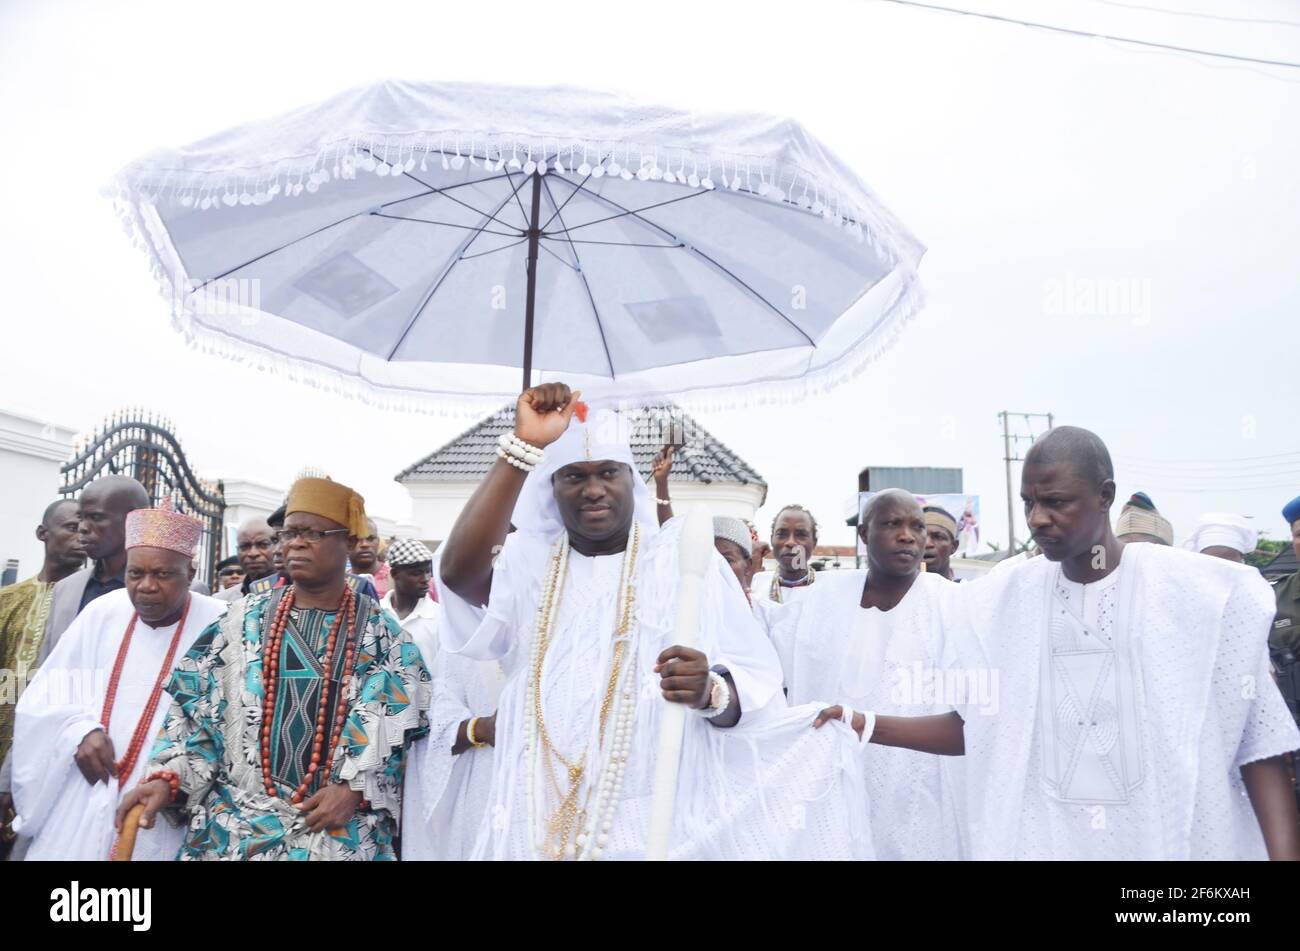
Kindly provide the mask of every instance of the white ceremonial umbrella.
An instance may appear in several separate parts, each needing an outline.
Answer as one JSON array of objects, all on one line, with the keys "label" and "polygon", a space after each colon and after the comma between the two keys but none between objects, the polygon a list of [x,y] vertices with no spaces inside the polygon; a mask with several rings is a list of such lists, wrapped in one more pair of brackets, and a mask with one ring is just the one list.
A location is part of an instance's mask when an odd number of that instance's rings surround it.
[{"label": "white ceremonial umbrella", "polygon": [[750,114],[712,115],[638,104],[616,95],[585,90],[423,82],[385,82],[353,89],[319,104],[229,130],[183,148],[153,153],[126,166],[108,186],[129,232],[148,253],[179,330],[196,346],[237,357],[373,402],[414,408],[450,402],[499,403],[527,384],[560,379],[594,396],[607,395],[631,402],[673,397],[715,406],[802,395],[853,376],[889,344],[920,302],[916,271],[923,249],[853,172],[794,121]]}]

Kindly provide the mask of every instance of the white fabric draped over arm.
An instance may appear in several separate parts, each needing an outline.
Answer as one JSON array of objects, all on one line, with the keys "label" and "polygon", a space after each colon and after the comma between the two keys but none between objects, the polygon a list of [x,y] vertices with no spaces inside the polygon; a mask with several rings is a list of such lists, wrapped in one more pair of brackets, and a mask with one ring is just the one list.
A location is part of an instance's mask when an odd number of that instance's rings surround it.
[{"label": "white fabric draped over arm", "polygon": [[781,693],[783,678],[781,663],[771,641],[755,617],[733,571],[721,555],[714,553],[701,600],[705,615],[701,624],[701,649],[705,650],[711,667],[724,667],[730,673],[740,699],[742,715],[760,710]]},{"label": "white fabric draped over arm", "polygon": [[91,605],[71,624],[23,694],[16,707],[13,753],[13,788],[15,808],[20,818],[17,828],[27,837],[39,833],[65,789],[76,783],[86,791],[90,789],[74,761],[74,753],[88,734],[104,726],[98,721],[108,674],[96,662],[95,647],[104,605]]}]

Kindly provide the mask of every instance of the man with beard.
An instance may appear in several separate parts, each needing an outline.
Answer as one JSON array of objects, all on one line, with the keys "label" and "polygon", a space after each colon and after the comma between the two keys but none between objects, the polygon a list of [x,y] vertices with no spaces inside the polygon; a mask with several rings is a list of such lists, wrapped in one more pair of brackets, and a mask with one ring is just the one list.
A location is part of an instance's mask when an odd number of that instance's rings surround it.
[{"label": "man with beard", "polygon": [[[860,784],[853,776],[858,741],[843,729],[827,737],[807,728],[818,708],[787,712],[780,690],[780,664],[744,600],[735,576],[715,551],[682,553],[680,535],[691,519],[672,519],[660,527],[648,487],[635,471],[626,419],[607,409],[590,416],[569,387],[555,382],[528,389],[517,401],[514,432],[501,435],[495,464],[467,503],[441,552],[442,650],[479,660],[500,660],[507,673],[493,727],[492,794],[473,854],[475,858],[585,860],[647,857],[655,816],[667,819],[671,858],[856,857],[871,853]],[[660,732],[669,708],[684,715],[674,809],[666,814],[654,794]],[[674,644],[682,560],[699,558],[697,646]]]}]

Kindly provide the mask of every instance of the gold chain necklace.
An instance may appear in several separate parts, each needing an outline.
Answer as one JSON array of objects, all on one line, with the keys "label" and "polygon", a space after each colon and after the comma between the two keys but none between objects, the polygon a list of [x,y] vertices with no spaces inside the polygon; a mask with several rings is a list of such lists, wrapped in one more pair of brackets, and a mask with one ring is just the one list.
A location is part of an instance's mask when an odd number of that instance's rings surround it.
[{"label": "gold chain necklace", "polygon": [[[543,854],[554,859],[575,858],[577,850],[577,831],[588,819],[581,793],[590,741],[577,759],[569,760],[554,746],[545,722],[542,687],[545,658],[554,635],[554,625],[567,575],[570,547],[566,533],[553,547],[544,595],[539,600],[538,623],[534,642],[528,703],[533,721],[526,733],[526,745],[532,754],[532,742],[539,744],[536,752],[543,760],[548,783],[559,799],[558,808],[545,820],[545,837],[540,844]],[[635,603],[634,581],[640,541],[639,526],[633,521],[621,569],[619,589],[622,612],[616,632],[609,677],[603,694],[598,718],[597,749],[604,749],[606,726],[615,698],[627,654]],[[568,782],[562,787],[554,769],[558,762]],[[535,787],[534,778],[529,776],[530,799]],[[534,815],[530,801],[530,818]]]}]

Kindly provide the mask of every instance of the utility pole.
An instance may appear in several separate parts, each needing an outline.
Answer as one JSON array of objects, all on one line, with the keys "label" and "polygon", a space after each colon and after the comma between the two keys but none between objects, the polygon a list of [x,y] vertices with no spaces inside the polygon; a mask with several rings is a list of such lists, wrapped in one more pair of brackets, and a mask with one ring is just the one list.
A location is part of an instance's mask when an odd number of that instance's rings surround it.
[{"label": "utility pole", "polygon": [[997,415],[1002,424],[1004,444],[1004,460],[1006,468],[1006,482],[1008,525],[1008,558],[1015,554],[1016,541],[1015,536],[1015,513],[1012,462],[1023,462],[1024,458],[1021,452],[1022,443],[1027,448],[1041,432],[1035,433],[1035,421],[1046,421],[1046,429],[1050,429],[1054,424],[1054,415],[1050,413],[1020,413],[1008,411],[1002,411]]},{"label": "utility pole", "polygon": [[1004,411],[998,414],[1003,426],[1004,446],[1004,459],[1006,470],[1007,513],[1008,523],[1008,557],[1015,554],[1014,507],[1013,500],[1011,466],[1012,458],[1011,450],[1008,413]]}]

